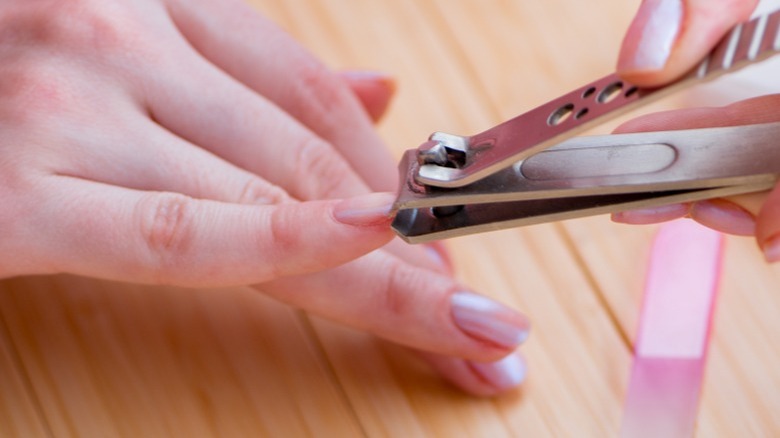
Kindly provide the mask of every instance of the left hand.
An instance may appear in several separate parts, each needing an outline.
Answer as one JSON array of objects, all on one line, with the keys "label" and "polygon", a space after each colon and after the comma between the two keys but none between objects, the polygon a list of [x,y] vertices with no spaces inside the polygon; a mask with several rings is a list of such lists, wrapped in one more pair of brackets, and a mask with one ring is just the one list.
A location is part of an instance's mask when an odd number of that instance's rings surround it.
[{"label": "left hand", "polygon": [[442,256],[432,248],[407,246],[398,241],[374,251],[393,238],[388,215],[393,196],[367,193],[396,189],[395,161],[383,145],[366,114],[378,116],[391,90],[380,82],[338,77],[279,28],[239,0],[0,0],[0,267],[0,278],[60,272],[129,282],[217,287],[254,284],[256,289],[294,306],[418,350],[446,378],[473,394],[492,395],[519,385],[526,369],[515,348],[528,336],[528,320],[512,309],[471,291],[455,279]]}]

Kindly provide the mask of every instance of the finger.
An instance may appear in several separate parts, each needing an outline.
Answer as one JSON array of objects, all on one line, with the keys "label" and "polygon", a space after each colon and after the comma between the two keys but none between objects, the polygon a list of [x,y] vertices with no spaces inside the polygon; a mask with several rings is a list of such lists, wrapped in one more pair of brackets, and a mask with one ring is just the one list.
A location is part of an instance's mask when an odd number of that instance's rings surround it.
[{"label": "finger", "polygon": [[[52,272],[66,272],[102,278],[147,283],[162,283],[186,286],[218,286],[243,285],[271,280],[278,277],[314,272],[339,265],[384,245],[391,237],[388,214],[393,195],[378,194],[348,200],[285,204],[277,206],[250,206],[195,199],[172,193],[135,191],[67,177],[50,177],[38,187],[44,195],[36,210],[36,218],[30,218],[30,246],[36,250],[42,266],[49,266]],[[58,219],[55,227],[50,223],[53,217]]]},{"label": "finger", "polygon": [[712,199],[694,203],[691,207],[690,214],[691,218],[704,225],[714,230],[729,234],[744,236],[754,236],[756,229],[756,218],[749,212],[740,206],[727,200],[721,199]]},{"label": "finger", "polygon": [[[357,153],[343,149],[339,151],[260,95],[248,92],[244,86],[198,57],[191,56],[175,60],[171,68],[183,69],[176,81],[156,83],[149,94],[151,109],[156,119],[176,133],[257,174],[284,189],[293,196],[303,200],[354,196],[369,190],[363,180],[367,173],[378,178],[382,172],[375,169],[375,164],[390,168],[395,182],[394,159],[385,153],[376,140],[360,143]],[[289,57],[298,60],[290,72],[268,77],[273,83],[268,92],[276,93],[290,82],[305,80],[293,74],[315,61],[287,36],[252,12],[248,25],[256,32],[271,32],[266,35],[252,35],[276,41],[287,48],[278,53],[256,53],[257,48],[276,45],[246,45],[246,41],[229,41],[247,52],[240,55],[224,47],[220,48],[243,60],[253,54],[272,57],[276,62],[268,63],[261,57],[254,73],[275,68]],[[399,242],[393,242],[388,249],[408,261],[438,272],[450,272],[439,251],[423,251],[411,248]],[[342,79],[328,73],[327,86],[346,91],[351,99],[355,99]],[[338,126],[338,131],[360,131],[351,118]],[[220,32],[212,38],[218,42],[229,33],[249,37],[250,28],[243,32]],[[326,104],[330,113],[339,109],[340,98]],[[234,6],[221,6],[212,15],[221,16]],[[186,20],[188,14],[197,7],[188,6],[180,18]],[[230,17],[244,24],[244,18],[229,13]],[[289,95],[301,97],[300,90],[292,89]],[[345,158],[358,166],[354,170]],[[179,53],[185,53],[188,47],[181,47]],[[203,5],[206,11],[214,6]],[[198,19],[210,20],[211,16]],[[246,6],[240,3],[239,10]],[[392,190],[397,188],[393,181]]]},{"label": "finger", "polygon": [[[153,122],[136,114],[128,114],[123,123],[109,120],[104,124],[84,128],[84,132],[93,132],[86,140],[83,135],[73,139],[66,140],[69,153],[62,156],[52,171],[56,174],[75,177],[138,190],[164,191],[183,194],[195,198],[246,204],[274,204],[289,201],[289,197],[285,191],[255,175],[232,164],[174,135]],[[109,142],[113,143],[119,138],[123,144],[107,148]],[[106,132],[99,131],[104,126],[110,129]]]},{"label": "finger", "polygon": [[421,352],[420,355],[432,368],[453,385],[473,395],[485,397],[495,396],[516,388],[525,381],[527,373],[527,366],[522,354],[516,351],[498,360],[491,362],[481,362],[439,355],[431,353]]},{"label": "finger", "polygon": [[734,126],[775,122],[780,120],[780,112],[776,109],[780,108],[780,95],[774,94],[744,100],[722,107],[678,109],[645,115],[631,120],[619,126],[613,133],[645,132],[665,130],[696,129],[701,128]]},{"label": "finger", "polygon": [[748,19],[759,0],[643,0],[638,13],[628,29],[621,48],[617,68],[618,72],[627,80],[641,86],[657,86],[672,81],[694,67],[733,26]]},{"label": "finger", "polygon": [[395,93],[396,87],[396,83],[390,76],[380,72],[368,71],[356,71],[353,70],[341,72],[341,76],[346,82],[352,91],[356,96],[374,123],[378,122],[386,112],[392,98]]},{"label": "finger", "polygon": [[170,70],[179,72],[176,76],[162,76],[151,79],[148,85],[147,103],[155,121],[174,133],[251,172],[262,176],[271,183],[279,186],[298,199],[305,200],[354,196],[369,191],[364,183],[347,162],[334,148],[266,99],[248,89],[182,46]]},{"label": "finger", "polygon": [[[193,73],[158,88],[149,96],[151,109],[157,121],[232,162],[239,163],[251,172],[260,175],[271,184],[279,186],[295,198],[306,200],[349,197],[368,192],[366,185],[337,151],[285,114],[254,93],[250,93],[222,73],[201,62],[200,67],[187,69]],[[449,266],[439,263],[447,257],[433,257],[434,253],[412,248],[400,242],[392,242],[389,250],[404,257],[408,261],[442,272],[447,272]],[[214,85],[198,93],[200,81]],[[211,112],[224,115],[224,118],[214,118]]]},{"label": "finger", "polygon": [[744,236],[751,236],[755,234],[756,226],[756,216],[767,195],[763,192],[725,198],[700,201],[692,204],[675,204],[646,209],[614,213],[611,219],[616,222],[635,225],[660,223],[684,217],[689,217],[710,228],[728,234]]},{"label": "finger", "polygon": [[192,1],[168,0],[172,17],[176,25],[194,48],[212,63],[253,90],[269,99],[290,115],[304,124],[320,137],[335,146],[373,190],[395,191],[397,178],[393,158],[375,131],[369,118],[354,95],[340,78],[324,66],[288,35],[271,22],[258,14],[242,1],[236,0],[223,1],[205,0]]},{"label": "finger", "polygon": [[[186,56],[176,60],[170,68],[183,70],[175,82],[159,78],[159,82],[149,84],[148,103],[155,120],[167,128],[233,163],[238,163],[247,170],[282,188],[293,197],[304,200],[351,197],[368,192],[368,187],[340,154],[335,149],[263,97],[251,92],[234,80],[196,56]],[[399,242],[393,242],[388,249],[392,252],[401,255],[408,261],[439,272],[449,272],[450,268],[439,250],[425,251],[411,248]],[[202,84],[211,84],[204,89]]]},{"label": "finger", "polygon": [[384,252],[374,252],[338,268],[306,276],[284,278],[260,285],[258,289],[287,303],[327,318],[419,350],[483,361],[500,359],[512,351],[528,337],[529,321],[521,314],[487,297],[469,291],[450,277],[436,274],[404,262]]},{"label": "finger", "polygon": [[700,223],[713,229],[724,233],[742,236],[755,236],[757,225],[757,218],[762,207],[766,201],[768,192],[760,192],[733,196],[717,199],[700,201],[692,205],[690,212],[690,217]]},{"label": "finger", "polygon": [[[780,95],[768,95],[745,100],[724,107],[710,108],[680,109],[645,115],[623,124],[616,129],[614,133],[644,132],[664,130],[692,129],[777,122],[780,116],[776,109],[780,106]],[[672,205],[652,209],[618,213],[613,215],[613,220],[620,223],[637,224],[657,223],[688,215],[699,222],[712,228],[726,233],[740,235],[751,235],[756,226],[756,216],[767,194],[751,194],[731,197],[713,202],[696,203],[691,207],[684,205]]]}]

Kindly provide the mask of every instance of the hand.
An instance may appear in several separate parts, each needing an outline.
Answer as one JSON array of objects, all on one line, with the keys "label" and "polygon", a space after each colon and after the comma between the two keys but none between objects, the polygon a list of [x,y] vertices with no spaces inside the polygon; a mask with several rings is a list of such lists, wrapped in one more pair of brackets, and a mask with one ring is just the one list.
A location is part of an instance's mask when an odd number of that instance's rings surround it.
[{"label": "hand", "polygon": [[[624,40],[618,63],[618,71],[628,81],[645,86],[655,86],[670,82],[694,67],[733,26],[748,19],[757,4],[757,0],[644,0]],[[612,219],[618,222],[638,224],[658,222],[688,216],[709,227],[727,233],[741,235],[755,235],[769,262],[780,261],[780,185],[771,192],[738,196],[615,214]],[[699,128],[775,122],[780,120],[780,95],[770,95],[739,102],[726,107],[677,110],[648,115],[631,121],[618,128],[615,132],[632,132]]]},{"label": "hand", "polygon": [[392,93],[385,79],[362,75],[341,77],[329,71],[282,31],[238,0],[5,0],[0,7],[0,183],[0,277],[63,272],[124,281],[200,287],[257,284],[257,289],[311,312],[357,327],[416,349],[447,378],[475,394],[490,395],[511,388],[522,380],[524,365],[514,350],[529,332],[525,317],[464,287],[453,279],[441,253],[395,243],[373,252],[390,241],[389,212],[392,194],[369,194],[370,190],[395,190],[395,162],[374,131],[369,115],[379,116]]}]

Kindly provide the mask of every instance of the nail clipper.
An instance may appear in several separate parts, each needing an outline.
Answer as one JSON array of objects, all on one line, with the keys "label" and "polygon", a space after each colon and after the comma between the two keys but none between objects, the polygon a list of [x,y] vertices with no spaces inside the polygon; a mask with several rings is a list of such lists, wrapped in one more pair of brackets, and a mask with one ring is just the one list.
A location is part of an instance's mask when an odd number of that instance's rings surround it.
[{"label": "nail clipper", "polygon": [[406,242],[417,243],[513,227],[760,191],[774,187],[780,173],[780,122],[757,125],[583,137],[574,136],[607,120],[693,84],[711,80],[780,52],[780,10],[736,26],[690,73],[676,82],[660,88],[638,88],[612,74],[474,136],[461,136],[437,132],[418,148],[406,151],[399,165],[401,184],[395,205],[394,229]]}]

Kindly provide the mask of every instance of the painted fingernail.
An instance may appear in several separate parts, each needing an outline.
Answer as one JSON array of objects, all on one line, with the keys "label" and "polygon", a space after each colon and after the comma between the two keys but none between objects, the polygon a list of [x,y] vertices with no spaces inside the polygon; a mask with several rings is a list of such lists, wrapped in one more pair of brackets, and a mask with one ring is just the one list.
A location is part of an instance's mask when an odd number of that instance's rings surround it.
[{"label": "painted fingernail", "polygon": [[343,200],[334,206],[333,216],[336,220],[347,225],[360,226],[373,226],[385,224],[391,221],[391,212],[392,206],[395,200],[395,195],[388,193],[376,193]]},{"label": "painted fingernail", "polygon": [[689,204],[673,204],[671,205],[662,206],[644,209],[621,212],[614,213],[611,219],[615,222],[627,224],[649,224],[663,222],[683,217],[688,214]]},{"label": "painted fingernail", "polygon": [[747,211],[734,203],[723,200],[715,200],[701,201],[696,203],[691,207],[690,216],[698,222],[706,226],[721,232],[729,234],[745,236],[751,236],[755,235],[756,225],[755,217]]},{"label": "painted fingernail", "polygon": [[484,296],[475,293],[463,291],[453,294],[451,298],[451,311],[455,324],[464,332],[473,338],[492,343],[504,348],[515,348],[527,339],[530,325],[526,317],[504,305]]},{"label": "painted fingernail", "polygon": [[624,71],[647,70],[658,70],[664,67],[670,55],[681,28],[684,11],[682,0],[644,0],[626,36],[623,51],[626,56],[621,55],[618,70]]},{"label": "painted fingernail", "polygon": [[765,241],[762,247],[764,253],[765,259],[768,263],[773,263],[780,262],[780,235],[775,235]]},{"label": "painted fingernail", "polygon": [[518,352],[515,352],[495,362],[481,362],[469,361],[469,365],[474,372],[483,380],[499,390],[509,390],[521,384],[525,379],[527,375],[527,366],[523,358]]}]

